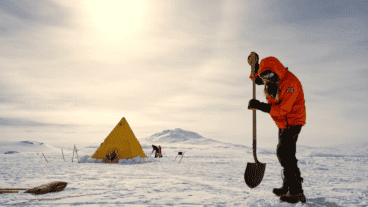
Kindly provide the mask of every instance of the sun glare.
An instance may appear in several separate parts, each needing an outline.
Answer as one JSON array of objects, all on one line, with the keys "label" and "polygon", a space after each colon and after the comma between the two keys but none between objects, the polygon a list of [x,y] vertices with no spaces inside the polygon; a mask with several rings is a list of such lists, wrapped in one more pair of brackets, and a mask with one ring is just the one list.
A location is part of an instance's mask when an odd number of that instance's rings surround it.
[{"label": "sun glare", "polygon": [[143,28],[145,11],[145,5],[144,1],[138,0],[110,0],[106,1],[94,0],[89,0],[85,2],[86,9],[89,15],[89,20],[92,25],[98,30],[100,38],[111,41],[120,41],[125,40],[136,34]]}]

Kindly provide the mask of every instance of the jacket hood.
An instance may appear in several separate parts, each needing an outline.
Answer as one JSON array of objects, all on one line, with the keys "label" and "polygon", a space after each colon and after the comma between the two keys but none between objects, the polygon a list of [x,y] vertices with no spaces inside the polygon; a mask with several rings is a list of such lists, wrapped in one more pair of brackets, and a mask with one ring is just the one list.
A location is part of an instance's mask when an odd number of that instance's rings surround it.
[{"label": "jacket hood", "polygon": [[288,71],[277,58],[270,56],[272,57],[269,57],[262,59],[260,63],[258,73],[255,75],[257,76],[261,74],[263,72],[267,70],[270,70],[274,72],[279,76],[280,80],[282,80],[285,75]]}]

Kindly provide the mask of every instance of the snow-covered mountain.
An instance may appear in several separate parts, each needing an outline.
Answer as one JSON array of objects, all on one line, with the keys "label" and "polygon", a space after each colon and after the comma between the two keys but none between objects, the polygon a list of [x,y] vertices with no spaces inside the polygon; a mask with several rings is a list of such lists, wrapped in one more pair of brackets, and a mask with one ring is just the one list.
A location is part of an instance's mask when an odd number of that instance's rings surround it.
[{"label": "snow-covered mountain", "polygon": [[181,145],[185,144],[186,145],[198,145],[210,147],[224,147],[226,148],[231,146],[235,146],[235,145],[228,143],[217,141],[212,139],[206,138],[195,132],[189,131],[184,130],[179,128],[177,128],[173,130],[165,130],[161,132],[156,133],[148,137],[139,140],[140,143],[144,145],[149,145],[153,144],[158,145],[167,145],[165,146]]},{"label": "snow-covered mountain", "polygon": [[[4,141],[0,142],[0,154],[8,154],[23,153],[34,152],[38,153],[57,154],[61,154],[61,149],[52,146],[44,143],[42,143],[35,141]],[[64,149],[64,154],[66,151],[68,152],[71,150],[65,150]]]},{"label": "snow-covered mountain", "polygon": [[173,143],[174,142],[195,141],[201,140],[205,139],[205,138],[197,133],[189,131],[186,131],[179,128],[177,128],[173,130],[165,130],[161,132],[157,133],[146,138],[146,140],[152,141],[167,142]]}]

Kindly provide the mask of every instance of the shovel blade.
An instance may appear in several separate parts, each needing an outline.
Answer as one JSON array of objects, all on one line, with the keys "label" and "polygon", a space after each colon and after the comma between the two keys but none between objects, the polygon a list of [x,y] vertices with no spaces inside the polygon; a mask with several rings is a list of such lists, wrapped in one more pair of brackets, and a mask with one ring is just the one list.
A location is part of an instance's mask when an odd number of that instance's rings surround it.
[{"label": "shovel blade", "polygon": [[261,182],[264,176],[265,169],[266,165],[265,163],[255,162],[257,163],[247,163],[247,165],[244,176],[245,182],[250,188],[254,188],[258,186]]}]

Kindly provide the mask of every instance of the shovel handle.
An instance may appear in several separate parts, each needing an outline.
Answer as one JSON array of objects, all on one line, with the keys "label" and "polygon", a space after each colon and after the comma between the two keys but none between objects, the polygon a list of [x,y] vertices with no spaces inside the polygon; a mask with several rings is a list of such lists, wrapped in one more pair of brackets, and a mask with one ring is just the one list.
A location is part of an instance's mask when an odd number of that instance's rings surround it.
[{"label": "shovel handle", "polygon": [[18,190],[0,190],[0,194],[9,193],[18,193]]},{"label": "shovel handle", "polygon": [[[258,59],[257,56],[258,56],[255,52],[251,52],[250,58],[248,59],[248,63],[251,65],[252,69],[253,87],[253,99],[256,99],[256,86],[255,79],[256,63],[258,63]],[[254,109],[250,109],[253,110],[253,155],[256,163],[258,163],[259,162],[256,155],[256,110]]]},{"label": "shovel handle", "polygon": [[0,188],[0,191],[13,190],[27,190],[31,188]]}]

